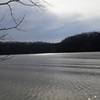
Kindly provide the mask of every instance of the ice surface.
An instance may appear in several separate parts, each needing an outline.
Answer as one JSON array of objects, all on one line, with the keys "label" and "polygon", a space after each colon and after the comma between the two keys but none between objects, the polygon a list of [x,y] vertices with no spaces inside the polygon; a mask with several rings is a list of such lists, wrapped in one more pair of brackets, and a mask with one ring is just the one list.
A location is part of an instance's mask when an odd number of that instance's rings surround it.
[{"label": "ice surface", "polygon": [[0,100],[100,100],[100,54],[99,52],[95,53],[90,52],[92,53],[70,53],[50,54],[43,54],[23,55],[15,55],[17,56],[11,55],[8,59],[4,60],[1,60],[0,65]]}]

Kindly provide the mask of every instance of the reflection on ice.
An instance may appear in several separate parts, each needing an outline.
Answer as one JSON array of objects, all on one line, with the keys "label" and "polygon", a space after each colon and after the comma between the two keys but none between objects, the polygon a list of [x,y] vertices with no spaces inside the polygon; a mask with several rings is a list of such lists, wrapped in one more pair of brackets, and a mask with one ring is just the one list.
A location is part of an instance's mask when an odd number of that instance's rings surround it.
[{"label": "reflection on ice", "polygon": [[91,100],[91,98],[88,98],[88,100]]},{"label": "reflection on ice", "polygon": [[94,97],[95,98],[97,98],[96,94]]},{"label": "reflection on ice", "polygon": [[0,91],[0,100],[100,100],[100,53],[79,53],[67,54],[63,53],[65,54],[47,54],[19,55],[14,56],[13,58],[6,61],[0,63]]}]

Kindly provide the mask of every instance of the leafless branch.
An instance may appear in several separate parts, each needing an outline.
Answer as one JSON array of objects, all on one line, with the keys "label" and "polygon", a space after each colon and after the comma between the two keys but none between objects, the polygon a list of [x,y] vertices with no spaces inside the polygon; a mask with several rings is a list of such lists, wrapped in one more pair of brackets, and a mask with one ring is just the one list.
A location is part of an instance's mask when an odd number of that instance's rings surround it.
[{"label": "leafless branch", "polygon": [[[0,28],[0,32],[3,31],[11,30],[12,29],[16,29],[20,31],[24,31],[23,30],[19,28],[20,24],[22,23],[25,18],[25,16],[23,16],[23,17],[20,21],[16,19],[13,12],[13,7],[12,9],[11,3],[18,3],[25,6],[34,7],[44,7],[41,2],[42,1],[46,3],[48,3],[44,0],[35,0],[31,1],[33,0],[28,0],[29,3],[24,2],[20,0],[7,0],[9,1],[2,2],[0,3],[0,7],[3,6],[8,6],[8,7],[10,11],[10,15],[15,25],[10,27],[6,27]],[[6,36],[6,34],[5,34],[1,36],[0,35],[0,40]],[[0,24],[4,19],[4,17],[2,17],[0,21]]]},{"label": "leafless branch", "polygon": [[16,25],[12,27],[4,28],[0,28],[0,31],[14,29],[15,28],[19,30],[22,30],[17,27],[22,23],[22,22],[24,18],[23,16],[22,21],[21,19],[19,23],[18,23],[15,18],[13,14],[13,11],[11,6],[10,3],[12,3],[16,2],[21,4],[25,6],[32,6],[30,7],[34,6],[39,7],[43,7],[42,4],[40,4],[38,0],[36,1],[38,2],[30,0],[29,0],[30,4],[22,2],[21,0],[9,0],[9,1],[1,3],[0,2],[0,6],[4,6],[4,5],[9,7],[10,11],[10,15],[11,15],[13,21]]},{"label": "leafless branch", "polygon": [[9,0],[9,1],[1,3],[0,2],[0,6],[7,5],[10,3],[16,1],[14,0]]},{"label": "leafless branch", "polygon": [[17,24],[16,20],[13,14],[12,8],[11,7],[9,3],[8,6],[9,7],[11,16],[15,24]]},{"label": "leafless branch", "polygon": [[[10,14],[14,23],[17,25],[18,23],[14,16],[13,11],[13,10],[10,5],[9,3],[8,6],[10,10]],[[17,27],[16,28],[17,30],[22,31],[23,31],[23,30]],[[20,24],[21,24],[21,23],[20,22]]]},{"label": "leafless branch", "polygon": [[25,17],[25,16],[19,21],[20,22],[15,24],[17,25],[10,27],[4,28],[0,28],[0,31],[13,29],[15,28],[19,28],[18,27],[23,21]]},{"label": "leafless branch", "polygon": [[5,38],[8,34],[9,33],[4,33],[6,34],[2,34],[0,37],[0,40],[4,40]]},{"label": "leafless branch", "polygon": [[9,1],[1,3],[0,2],[0,6],[8,5],[9,4],[15,2],[19,3],[25,6],[35,6],[39,7],[43,5],[37,0],[37,2],[35,1],[29,0],[31,4],[29,4],[25,3],[20,0],[9,0]]},{"label": "leafless branch", "polygon": [[[0,32],[3,32],[8,30],[15,29],[22,31],[19,27],[25,18],[25,15],[19,20],[16,19],[13,12],[13,7],[12,9],[11,3],[15,3],[15,2],[25,6],[34,7],[44,7],[40,2],[39,0],[35,0],[37,1],[33,0],[35,1],[29,0],[30,3],[26,3],[20,0],[8,0],[8,1],[1,3],[0,2],[0,7],[3,6],[8,6],[10,12],[10,16],[11,16],[13,23],[14,21],[14,26],[8,27],[0,28]],[[9,55],[5,56],[0,56],[0,62],[4,61],[8,59],[9,59]],[[0,40],[4,40],[7,35],[7,33],[4,33],[0,35]],[[0,20],[0,24],[4,19],[5,17],[3,16]]]}]

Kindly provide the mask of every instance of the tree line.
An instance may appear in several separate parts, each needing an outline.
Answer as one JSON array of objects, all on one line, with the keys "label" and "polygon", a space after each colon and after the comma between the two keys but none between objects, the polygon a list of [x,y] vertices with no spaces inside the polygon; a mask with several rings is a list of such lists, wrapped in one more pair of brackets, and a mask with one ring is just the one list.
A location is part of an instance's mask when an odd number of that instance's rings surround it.
[{"label": "tree line", "polygon": [[66,52],[85,52],[100,51],[100,32],[86,32],[88,33],[83,33],[76,35],[65,38],[65,39],[58,43],[54,43],[38,42],[0,42],[0,52],[1,56],[3,54],[26,54],[41,53],[58,53],[63,52],[61,53]]}]

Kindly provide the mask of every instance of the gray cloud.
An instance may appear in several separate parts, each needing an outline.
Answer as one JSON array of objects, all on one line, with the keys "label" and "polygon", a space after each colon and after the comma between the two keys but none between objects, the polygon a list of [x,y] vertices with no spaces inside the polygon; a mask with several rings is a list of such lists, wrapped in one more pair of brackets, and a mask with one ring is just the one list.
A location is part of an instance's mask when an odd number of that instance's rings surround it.
[{"label": "gray cloud", "polygon": [[[17,20],[21,18],[24,14],[26,15],[25,19],[21,25],[20,24],[20,28],[24,30],[26,32],[15,30],[16,29],[8,31],[7,31],[12,38],[11,39],[13,38],[14,41],[42,41],[57,42],[63,39],[68,36],[80,33],[80,32],[95,31],[100,31],[99,27],[100,25],[100,20],[99,15],[93,15],[90,19],[90,17],[85,18],[79,13],[72,14],[64,17],[60,17],[52,13],[45,9],[36,8],[24,7],[20,5],[15,4],[14,7],[12,4],[14,14]],[[10,17],[9,17],[9,21],[7,17],[7,16],[10,16],[9,13],[8,9],[6,8],[7,9],[2,9],[0,13],[2,13],[3,16],[3,12],[8,11],[8,13],[6,13],[6,20],[5,24],[3,23],[4,27],[6,23],[6,26],[13,25],[13,22],[12,22]],[[1,18],[1,14],[0,16]],[[63,14],[62,16],[64,16]]]}]

